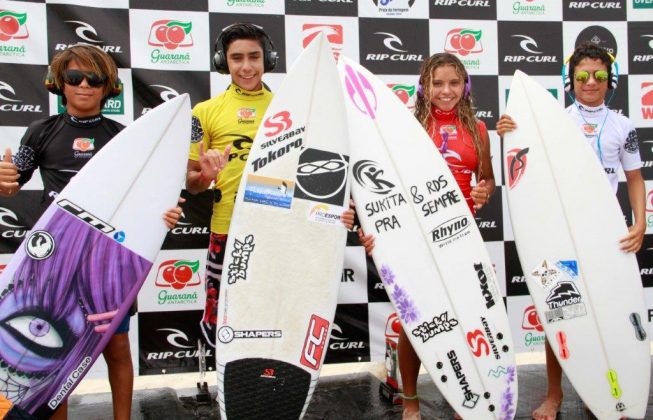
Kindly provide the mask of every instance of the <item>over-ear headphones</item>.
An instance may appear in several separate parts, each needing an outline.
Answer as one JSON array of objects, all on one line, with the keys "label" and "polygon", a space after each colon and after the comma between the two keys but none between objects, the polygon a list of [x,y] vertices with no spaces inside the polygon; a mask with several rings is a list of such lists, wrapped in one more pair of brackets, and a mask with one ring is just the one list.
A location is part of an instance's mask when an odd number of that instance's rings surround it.
[{"label": "over-ear headphones", "polygon": [[[216,40],[214,48],[213,64],[219,74],[229,74],[227,59],[223,41],[234,31],[238,31],[244,34],[253,33],[261,37],[263,41],[263,50],[264,72],[272,71],[276,66],[278,59],[278,54],[270,37],[262,28],[256,25],[248,23],[234,23],[222,29]],[[237,39],[249,39],[245,36]]]},{"label": "over-ear headphones", "polygon": [[[462,94],[462,99],[467,99],[470,97],[471,93],[471,78],[468,72],[465,69],[465,78],[463,96]],[[420,80],[419,82],[418,80],[417,90],[417,94],[419,97],[423,97],[423,88]]]},{"label": "over-ear headphones", "polygon": [[[567,92],[573,91],[573,76],[571,73],[573,70],[570,65],[570,61],[574,54],[570,54],[564,62],[561,70],[561,74],[563,81],[564,90]],[[611,62],[609,70],[608,87],[610,89],[614,89],[618,86],[619,71],[618,64],[615,57],[609,52],[607,50],[606,53],[609,57]]]},{"label": "over-ear headphones", "polygon": [[[54,75],[49,68],[48,72],[44,80],[44,84],[46,88],[49,92],[59,96],[64,96],[63,90],[57,87],[56,84]],[[122,82],[120,78],[116,78],[116,80],[107,94],[104,99],[117,97],[121,94],[124,88]]]}]

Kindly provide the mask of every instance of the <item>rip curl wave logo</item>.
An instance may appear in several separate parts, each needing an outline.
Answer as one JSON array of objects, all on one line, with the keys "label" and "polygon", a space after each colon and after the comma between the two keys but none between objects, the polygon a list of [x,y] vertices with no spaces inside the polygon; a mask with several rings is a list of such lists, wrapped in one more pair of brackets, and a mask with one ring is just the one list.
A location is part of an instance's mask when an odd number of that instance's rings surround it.
[{"label": "rip curl wave logo", "polygon": [[345,65],[345,71],[346,75],[345,80],[348,96],[356,108],[362,113],[373,119],[376,119],[376,111],[378,103],[374,89],[368,79],[363,74],[356,70],[351,65]]},{"label": "rip curl wave logo", "polygon": [[[66,21],[64,22],[68,23],[76,24],[75,32],[78,37],[87,42],[96,43],[102,43],[102,40],[94,39],[98,37],[96,29],[92,26],[86,22],[73,20]],[[93,38],[89,35],[92,34]]]},{"label": "rip curl wave logo", "polygon": [[174,50],[183,47],[191,47],[194,45],[191,32],[192,30],[192,22],[184,22],[176,20],[164,19],[155,21],[151,26],[150,33],[148,39],[148,45],[158,47],[163,47],[169,50]]},{"label": "rip curl wave logo", "polygon": [[529,151],[529,148],[519,149],[521,148],[515,148],[508,151],[506,158],[506,162],[508,170],[508,186],[510,190],[517,186],[524,174],[527,166],[527,161],[526,156]]},{"label": "rip curl wave logo", "polygon": [[12,39],[25,39],[29,37],[29,33],[25,23],[27,19],[27,13],[20,13],[7,10],[0,10],[0,41],[8,41]]}]

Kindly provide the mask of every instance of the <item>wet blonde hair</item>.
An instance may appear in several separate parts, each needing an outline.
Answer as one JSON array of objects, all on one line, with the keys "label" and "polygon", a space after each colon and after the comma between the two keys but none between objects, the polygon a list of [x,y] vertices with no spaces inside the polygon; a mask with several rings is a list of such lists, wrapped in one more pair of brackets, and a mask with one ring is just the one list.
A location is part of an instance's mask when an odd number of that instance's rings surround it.
[{"label": "wet blonde hair", "polygon": [[[431,110],[431,95],[433,75],[437,68],[448,65],[453,67],[466,86],[468,79],[468,74],[462,62],[454,55],[447,53],[439,53],[431,56],[421,65],[420,72],[419,83],[421,87],[421,94],[418,93],[415,105],[415,116],[423,127],[428,131],[432,119]],[[479,161],[477,177],[481,180],[481,143],[480,132],[478,128],[474,110],[473,99],[470,91],[469,95],[463,95],[456,106],[456,110],[457,116],[462,125],[472,137],[473,145]]]}]

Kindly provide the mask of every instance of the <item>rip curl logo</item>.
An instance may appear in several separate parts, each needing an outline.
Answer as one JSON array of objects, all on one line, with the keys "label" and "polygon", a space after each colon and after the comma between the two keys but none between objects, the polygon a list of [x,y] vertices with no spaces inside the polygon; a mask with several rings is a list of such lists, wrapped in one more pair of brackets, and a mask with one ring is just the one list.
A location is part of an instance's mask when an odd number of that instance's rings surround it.
[{"label": "rip curl logo", "polygon": [[22,102],[21,100],[17,99],[10,98],[6,96],[2,93],[2,91],[6,91],[10,93],[11,93],[12,97],[16,95],[15,91],[13,87],[7,83],[3,81],[0,81],[0,99],[10,102]]},{"label": "rip curl logo", "polygon": [[[102,43],[102,40],[94,39],[98,37],[97,32],[94,27],[87,23],[82,21],[73,20],[66,21],[64,22],[68,23],[76,24],[75,32],[78,37],[87,42],[96,43]],[[92,34],[93,38],[89,35]]]},{"label": "rip curl logo", "polygon": [[148,86],[153,87],[160,89],[161,91],[159,95],[161,100],[165,101],[169,101],[169,100],[179,96],[179,92],[174,89],[170,87],[163,85],[154,84]]},{"label": "rip curl logo", "polygon": [[283,131],[287,131],[292,127],[293,123],[289,111],[283,110],[269,117],[264,121],[263,126],[270,131],[264,132],[264,135],[268,137],[272,137],[277,135]]},{"label": "rip curl logo", "polygon": [[29,37],[29,33],[25,23],[27,19],[27,13],[20,13],[7,10],[0,10],[0,41],[8,41],[12,39],[25,39]]},{"label": "rip curl logo", "polygon": [[446,52],[457,54],[464,56],[480,53],[484,51],[481,40],[482,34],[482,30],[476,30],[464,28],[454,28],[447,33],[444,48]]},{"label": "rip curl logo", "polygon": [[174,50],[178,48],[185,48],[194,46],[191,32],[192,28],[192,22],[184,22],[176,20],[165,19],[155,21],[151,26],[150,33],[148,39],[148,45],[156,47],[163,47],[169,50]]},{"label": "rip curl logo", "polygon": [[254,241],[254,236],[250,234],[242,241],[235,239],[234,244],[234,249],[231,254],[233,261],[229,264],[228,271],[228,283],[233,284],[240,280],[246,280],[248,265],[250,258],[255,246]]},{"label": "rip curl logo", "polygon": [[401,40],[397,35],[387,32],[375,32],[374,35],[380,35],[385,36],[383,43],[386,48],[396,52],[406,52],[408,51],[400,48],[404,46]]},{"label": "rip curl logo", "polygon": [[363,74],[356,70],[351,65],[345,65],[345,71],[346,75],[345,79],[345,83],[348,95],[354,106],[362,113],[373,119],[376,119],[376,111],[378,103],[374,89],[368,79]]},{"label": "rip curl logo", "polygon": [[34,231],[27,239],[25,242],[25,248],[27,255],[36,260],[41,260],[46,259],[51,256],[55,248],[55,242],[53,237],[46,231]]},{"label": "rip curl logo", "polygon": [[532,48],[539,48],[538,44],[533,38],[526,35],[516,34],[511,36],[517,38],[523,39],[518,43],[523,50],[532,54],[541,54],[543,53]]},{"label": "rip curl logo", "polygon": [[377,194],[384,195],[390,192],[396,186],[391,182],[383,178],[384,170],[380,168],[377,162],[370,160],[362,160],[355,163],[353,167],[353,175],[356,182],[364,188],[369,191]]},{"label": "rip curl logo", "polygon": [[9,209],[0,207],[0,226],[11,228],[23,228],[26,226],[17,225],[7,219],[13,219],[14,222],[18,222],[18,216],[14,212]]},{"label": "rip curl logo", "polygon": [[508,185],[510,190],[517,186],[524,174],[527,166],[527,153],[529,152],[529,148],[520,149],[519,147],[509,150],[506,156],[506,162],[508,170]]}]

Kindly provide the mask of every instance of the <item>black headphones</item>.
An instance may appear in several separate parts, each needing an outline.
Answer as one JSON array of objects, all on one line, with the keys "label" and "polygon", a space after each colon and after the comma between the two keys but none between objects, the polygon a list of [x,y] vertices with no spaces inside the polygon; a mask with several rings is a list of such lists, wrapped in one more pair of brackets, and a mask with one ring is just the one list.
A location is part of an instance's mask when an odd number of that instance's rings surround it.
[{"label": "black headphones", "polygon": [[[215,43],[213,61],[214,66],[219,74],[229,74],[227,60],[224,48],[223,40],[234,31],[247,32],[252,32],[260,36],[263,40],[263,48],[264,72],[272,71],[276,66],[278,59],[278,54],[270,37],[262,28],[256,25],[248,23],[234,23],[222,29]],[[248,39],[246,38],[238,38],[241,39]]]},{"label": "black headphones", "polygon": [[[45,87],[49,92],[59,96],[64,96],[63,90],[57,87],[55,77],[49,66],[48,68],[48,72],[45,77],[44,82]],[[116,80],[104,99],[113,98],[118,96],[122,93],[123,89],[123,85],[122,81],[117,77]],[[83,43],[79,43],[72,46],[69,48],[97,48],[97,47]]]}]

